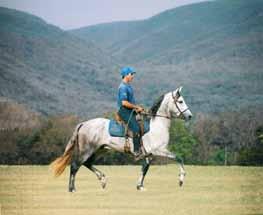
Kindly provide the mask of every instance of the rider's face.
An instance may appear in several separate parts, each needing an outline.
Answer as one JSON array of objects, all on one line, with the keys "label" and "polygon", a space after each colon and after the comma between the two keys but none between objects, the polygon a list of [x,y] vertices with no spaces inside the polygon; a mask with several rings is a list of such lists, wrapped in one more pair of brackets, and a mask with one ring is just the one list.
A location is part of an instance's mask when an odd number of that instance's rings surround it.
[{"label": "rider's face", "polygon": [[128,76],[128,81],[131,82],[132,81],[134,77],[134,73],[132,73],[128,74],[127,78]]}]

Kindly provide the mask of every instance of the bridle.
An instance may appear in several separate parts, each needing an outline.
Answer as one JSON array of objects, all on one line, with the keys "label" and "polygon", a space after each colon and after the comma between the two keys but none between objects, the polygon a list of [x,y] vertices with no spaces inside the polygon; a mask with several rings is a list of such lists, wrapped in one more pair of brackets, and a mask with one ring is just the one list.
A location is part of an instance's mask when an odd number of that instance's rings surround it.
[{"label": "bridle", "polygon": [[[174,103],[176,107],[180,114],[179,114],[178,118],[184,118],[183,112],[184,113],[188,110],[190,109],[188,107],[184,110],[182,112],[178,105],[178,100],[180,96],[177,96],[173,94],[173,91],[171,92]],[[154,114],[146,113],[143,112],[142,114],[145,115],[149,115],[155,117],[161,117],[166,118],[171,120],[173,117],[171,117],[163,115]]]},{"label": "bridle", "polygon": [[172,97],[174,101],[174,105],[175,103],[176,107],[180,114],[179,114],[178,118],[184,118],[183,112],[184,113],[190,109],[188,107],[184,110],[182,112],[178,105],[178,100],[180,96],[175,96],[173,95],[173,91],[171,92],[172,96]]}]

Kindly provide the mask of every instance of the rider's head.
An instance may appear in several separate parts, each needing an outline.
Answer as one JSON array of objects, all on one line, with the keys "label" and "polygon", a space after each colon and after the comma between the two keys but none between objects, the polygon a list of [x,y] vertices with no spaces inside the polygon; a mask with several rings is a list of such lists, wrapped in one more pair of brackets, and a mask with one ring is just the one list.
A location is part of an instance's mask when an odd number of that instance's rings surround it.
[{"label": "rider's head", "polygon": [[129,67],[125,67],[121,69],[121,73],[122,79],[126,82],[131,82],[133,79],[135,73],[136,73],[133,68]]}]

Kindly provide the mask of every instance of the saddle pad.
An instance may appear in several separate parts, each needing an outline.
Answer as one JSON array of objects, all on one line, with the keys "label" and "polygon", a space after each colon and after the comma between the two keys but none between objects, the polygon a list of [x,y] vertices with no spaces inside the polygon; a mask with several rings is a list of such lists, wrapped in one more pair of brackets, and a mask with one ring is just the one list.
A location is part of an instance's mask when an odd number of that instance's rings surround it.
[{"label": "saddle pad", "polygon": [[109,125],[109,133],[111,136],[118,137],[124,137],[125,135],[125,127],[121,124],[119,123],[115,120],[111,119]]},{"label": "saddle pad", "polygon": [[[118,137],[124,137],[125,135],[125,126],[122,124],[117,122],[116,120],[112,119],[111,118],[109,125],[109,133],[111,136]],[[149,120],[145,120],[144,123],[144,134],[148,132],[150,129],[150,122]]]}]

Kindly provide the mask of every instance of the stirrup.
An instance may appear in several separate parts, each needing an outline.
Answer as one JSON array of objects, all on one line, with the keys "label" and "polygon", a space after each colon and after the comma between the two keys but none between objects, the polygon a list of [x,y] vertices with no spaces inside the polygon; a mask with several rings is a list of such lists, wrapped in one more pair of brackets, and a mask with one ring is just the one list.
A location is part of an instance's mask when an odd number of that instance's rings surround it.
[{"label": "stirrup", "polygon": [[137,161],[145,157],[147,157],[147,154],[145,148],[143,146],[142,144],[138,152],[133,151],[135,152],[133,152],[135,159],[135,161]]},{"label": "stirrup", "polygon": [[135,162],[136,161],[140,160],[145,157],[145,155],[141,150],[140,152],[135,152],[133,153],[134,155]]}]

